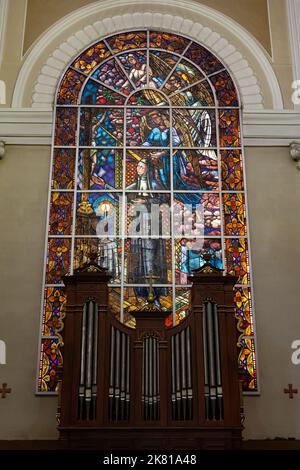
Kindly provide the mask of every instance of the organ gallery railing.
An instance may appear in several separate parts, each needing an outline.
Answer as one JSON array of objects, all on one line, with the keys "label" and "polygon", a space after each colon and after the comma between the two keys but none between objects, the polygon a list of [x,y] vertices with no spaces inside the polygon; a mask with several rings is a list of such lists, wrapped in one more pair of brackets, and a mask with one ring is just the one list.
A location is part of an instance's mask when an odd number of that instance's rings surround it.
[{"label": "organ gallery railing", "polygon": [[221,272],[207,264],[191,277],[193,284],[191,295],[192,301],[191,313],[178,325],[170,328],[165,327],[165,321],[170,312],[162,311],[155,305],[152,292],[143,308],[132,313],[136,321],[135,330],[121,323],[111,314],[108,303],[107,273],[93,262],[72,276],[66,276],[67,306],[64,334],[64,367],[62,384],[60,438],[76,444],[86,442],[92,447],[120,448],[125,447],[148,448],[151,441],[155,448],[181,448],[238,448],[241,437],[240,402],[237,363],[236,328],[233,310],[233,286],[236,279],[231,276],[223,276]]}]

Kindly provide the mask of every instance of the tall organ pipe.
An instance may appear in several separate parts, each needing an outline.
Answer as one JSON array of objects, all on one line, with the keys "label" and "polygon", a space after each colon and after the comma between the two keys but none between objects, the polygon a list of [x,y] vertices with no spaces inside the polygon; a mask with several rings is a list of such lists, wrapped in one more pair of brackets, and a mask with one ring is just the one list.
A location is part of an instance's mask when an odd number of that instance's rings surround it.
[{"label": "tall organ pipe", "polygon": [[86,414],[88,420],[90,417],[90,413],[92,389],[92,373],[93,351],[93,331],[94,309],[94,302],[90,301],[88,303],[88,323],[87,338],[86,371],[85,388],[85,392]]},{"label": "tall organ pipe", "polygon": [[190,326],[188,326],[185,331],[186,335],[187,355],[187,388],[188,410],[188,419],[192,419],[192,412],[193,414],[192,407],[192,393],[193,395],[192,388],[192,378],[191,363],[192,359],[191,352],[191,345],[190,330]]},{"label": "tall organ pipe", "polygon": [[130,339],[128,335],[111,325],[110,356],[109,392],[109,408],[108,413],[110,421],[121,421],[129,419],[130,401]]},{"label": "tall organ pipe", "polygon": [[85,392],[85,378],[86,356],[86,333],[87,311],[87,305],[84,303],[82,316],[81,339],[81,347],[80,370],[80,374],[79,397],[79,419],[83,419],[84,396]]},{"label": "tall organ pipe", "polygon": [[92,418],[95,419],[96,415],[96,410],[97,388],[97,375],[98,353],[98,314],[96,304],[93,303],[93,314],[94,318],[93,333],[93,361],[92,384]]},{"label": "tall organ pipe", "polygon": [[172,335],[171,340],[171,372],[172,378],[171,376],[172,384],[171,398],[172,404],[172,414],[174,420],[176,416],[176,396],[175,367],[175,340],[174,335]]},{"label": "tall organ pipe", "polygon": [[142,396],[143,416],[144,420],[155,420],[159,419],[160,411],[159,379],[159,343],[156,337],[150,334],[151,335],[145,335],[143,339],[143,359],[142,382]]},{"label": "tall organ pipe", "polygon": [[181,384],[182,390],[181,394],[182,396],[182,417],[185,421],[186,417],[187,411],[187,397],[186,376],[186,351],[185,330],[182,330],[180,334],[180,343],[181,349],[180,347],[181,361],[181,379],[182,386]]},{"label": "tall organ pipe", "polygon": [[115,414],[116,420],[119,420],[120,390],[120,332],[117,328],[116,331],[116,361],[115,382]]},{"label": "tall organ pipe", "polygon": [[212,419],[216,419],[216,380],[215,357],[216,353],[215,349],[213,319],[213,313],[212,304],[209,300],[206,305],[207,309],[207,318],[208,340],[209,362],[209,377],[210,395],[210,399]]},{"label": "tall organ pipe", "polygon": [[125,357],[126,348],[125,339],[126,341],[125,335],[122,331],[121,336],[121,381],[120,398],[120,402],[121,408],[120,413],[120,417],[123,421],[124,418],[125,410],[125,384],[126,364],[126,355]]},{"label": "tall organ pipe", "polygon": [[148,339],[149,343],[149,416],[152,421],[153,418],[153,338],[151,335]]},{"label": "tall organ pipe", "polygon": [[129,419],[130,396],[130,340],[128,335],[126,335],[126,381],[125,400],[125,404],[126,410],[125,419]]},{"label": "tall organ pipe", "polygon": [[219,337],[219,328],[218,319],[217,304],[213,302],[213,316],[214,330],[215,348],[216,356],[215,354],[216,362],[216,375],[217,395],[218,407],[219,419],[223,419],[223,391],[222,387],[221,368],[220,350]]},{"label": "tall organ pipe", "polygon": [[218,319],[217,306],[215,302],[209,300],[204,303],[203,316],[203,341],[205,376],[205,394],[206,418],[210,420],[219,420],[223,418],[223,394],[222,389],[221,366]]},{"label": "tall organ pipe", "polygon": [[115,329],[112,325],[111,328],[111,332],[110,353],[110,372],[109,393],[109,414],[112,419],[113,414],[114,396],[114,388],[115,366]]},{"label": "tall organ pipe", "polygon": [[180,369],[180,355],[179,340],[179,336],[178,332],[175,336],[175,367],[176,387],[176,412],[178,419],[181,419],[181,408],[182,396],[181,390]]},{"label": "tall organ pipe", "polygon": [[172,419],[177,420],[189,420],[193,418],[193,411],[192,402],[193,398],[192,381],[192,370],[191,345],[190,325],[171,336],[171,381],[172,387],[171,391],[172,405]]}]

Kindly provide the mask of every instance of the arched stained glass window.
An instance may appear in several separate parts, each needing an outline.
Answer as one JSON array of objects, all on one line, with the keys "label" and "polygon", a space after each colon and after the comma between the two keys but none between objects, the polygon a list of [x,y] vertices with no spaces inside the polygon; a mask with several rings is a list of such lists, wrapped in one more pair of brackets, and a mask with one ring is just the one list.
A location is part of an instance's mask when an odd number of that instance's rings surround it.
[{"label": "arched stained glass window", "polygon": [[239,100],[234,83],[221,61],[205,48],[187,38],[173,34],[145,30],[117,34],[94,44],[73,61],[62,78],[57,93],[55,109],[55,125],[52,150],[52,164],[43,302],[40,364],[38,391],[51,393],[57,390],[59,366],[62,360],[59,348],[63,323],[65,300],[62,276],[75,270],[88,260],[93,251],[100,265],[107,268],[111,274],[110,305],[120,320],[134,327],[130,312],[145,302],[148,294],[149,272],[153,273],[156,302],[173,312],[168,321],[170,325],[180,321],[189,309],[189,275],[204,264],[207,257],[212,265],[238,276],[235,299],[241,346],[239,361],[244,390],[253,391],[257,390],[254,325],[251,301],[252,288],[248,254],[246,198],[244,182]]}]

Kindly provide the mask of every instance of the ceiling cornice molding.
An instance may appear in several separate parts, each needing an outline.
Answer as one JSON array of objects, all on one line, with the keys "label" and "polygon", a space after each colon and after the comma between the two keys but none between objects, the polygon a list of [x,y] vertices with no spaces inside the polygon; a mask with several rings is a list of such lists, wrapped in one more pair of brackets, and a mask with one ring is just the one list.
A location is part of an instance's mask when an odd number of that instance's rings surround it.
[{"label": "ceiling cornice molding", "polygon": [[[187,0],[166,0],[163,7],[170,12],[166,14],[160,13],[162,6],[160,0],[152,0],[149,4],[150,11],[127,13],[121,15],[105,16],[115,8],[117,10],[146,8],[149,3],[132,0],[104,0],[81,8],[68,15],[56,23],[40,37],[27,54],[17,79],[12,102],[12,107],[23,107],[29,94],[32,98],[31,106],[35,107],[52,109],[55,94],[58,82],[70,62],[83,50],[101,38],[120,31],[141,28],[163,29],[185,35],[209,48],[216,56],[220,58],[231,73],[240,93],[242,105],[246,109],[261,109],[265,106],[262,87],[257,78],[259,74],[263,76],[272,100],[271,106],[275,109],[283,109],[282,97],[275,73],[265,51],[250,33],[232,19],[209,7]],[[216,25],[214,30],[188,18],[191,14],[195,18],[201,18],[203,23],[208,20]],[[224,29],[235,39],[231,43],[222,36]],[[254,71],[249,62],[258,64],[258,70]],[[38,71],[33,81],[32,73],[38,66]],[[79,22],[87,24],[80,29],[76,26]],[[70,28],[76,29],[70,36]],[[57,48],[58,38],[62,41]],[[52,52],[48,53],[50,48],[53,43]],[[91,23],[91,18],[97,19]]]}]

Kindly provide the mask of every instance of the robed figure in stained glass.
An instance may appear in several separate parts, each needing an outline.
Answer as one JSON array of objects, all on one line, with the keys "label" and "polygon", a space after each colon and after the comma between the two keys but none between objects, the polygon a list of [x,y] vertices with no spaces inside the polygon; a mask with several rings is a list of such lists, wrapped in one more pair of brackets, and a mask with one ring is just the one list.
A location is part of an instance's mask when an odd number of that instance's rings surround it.
[{"label": "robed figure in stained glass", "polygon": [[[137,174],[136,181],[125,189],[138,192],[128,193],[127,197],[128,209],[129,215],[134,218],[129,234],[134,236],[130,241],[130,259],[128,259],[128,277],[130,281],[135,284],[147,283],[147,278],[151,273],[156,276],[158,283],[163,284],[168,283],[167,274],[166,253],[165,240],[157,237],[153,238],[149,237],[149,230],[151,222],[151,213],[153,216],[153,206],[157,207],[166,202],[166,199],[163,194],[150,192],[152,190],[158,190],[162,189],[161,183],[155,178],[153,165],[151,160],[142,159],[138,163],[136,169]],[[136,296],[147,298],[148,294],[148,287],[136,286],[134,289]],[[159,302],[159,297],[167,295],[167,288],[159,287],[161,288],[154,288],[154,294],[156,298],[156,302]],[[159,231],[159,235],[163,234],[164,228],[160,222]],[[141,234],[141,238],[137,237]]]}]

